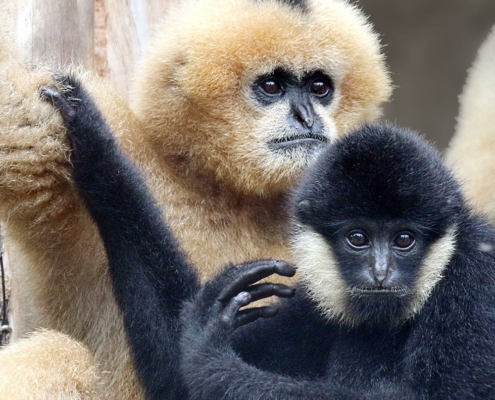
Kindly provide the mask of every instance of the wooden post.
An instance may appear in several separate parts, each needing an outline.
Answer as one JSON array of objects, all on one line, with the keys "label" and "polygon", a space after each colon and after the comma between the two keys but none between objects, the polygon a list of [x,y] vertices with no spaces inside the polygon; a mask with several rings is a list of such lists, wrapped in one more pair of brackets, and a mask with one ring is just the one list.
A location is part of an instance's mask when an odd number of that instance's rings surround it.
[{"label": "wooden post", "polygon": [[130,78],[136,64],[141,58],[143,51],[149,42],[153,26],[161,19],[172,4],[176,4],[180,0],[128,0],[125,4],[120,0],[95,0],[96,15],[95,38],[95,68],[101,76],[109,77],[115,84],[120,92],[124,95],[128,93]]},{"label": "wooden post", "polygon": [[17,2],[16,19],[16,40],[18,45],[31,60],[44,62],[56,68],[71,63],[79,64],[87,68],[93,68],[94,34],[94,0],[23,0]]}]

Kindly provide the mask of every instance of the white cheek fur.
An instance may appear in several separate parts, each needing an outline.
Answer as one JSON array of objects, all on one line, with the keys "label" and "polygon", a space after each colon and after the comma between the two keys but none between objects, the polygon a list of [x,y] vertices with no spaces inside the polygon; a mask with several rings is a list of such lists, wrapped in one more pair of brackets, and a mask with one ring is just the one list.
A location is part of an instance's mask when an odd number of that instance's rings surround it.
[{"label": "white cheek fur", "polygon": [[293,240],[292,245],[298,267],[302,274],[302,282],[306,287],[310,296],[318,305],[321,312],[325,318],[332,319],[346,320],[346,306],[348,299],[346,292],[346,284],[340,272],[337,261],[330,246],[327,243],[324,238],[309,227],[298,227],[298,231]]},{"label": "white cheek fur", "polygon": [[[340,272],[338,263],[331,247],[322,236],[307,226],[298,226],[292,241],[292,247],[297,264],[302,274],[302,282],[305,286],[310,296],[318,305],[320,311],[325,318],[339,321],[353,326],[357,321],[350,315],[346,311],[349,296],[347,292],[347,286]],[[453,225],[443,237],[433,244],[422,262],[409,311],[404,317],[409,318],[421,310],[435,286],[442,278],[442,273],[449,262],[455,251],[455,241],[456,229]]]},{"label": "white cheek fur", "polygon": [[417,283],[415,289],[413,298],[410,309],[409,316],[412,316],[421,310],[436,285],[443,277],[442,273],[450,261],[456,249],[456,226],[451,226],[445,235],[432,245],[422,263],[419,272]]}]

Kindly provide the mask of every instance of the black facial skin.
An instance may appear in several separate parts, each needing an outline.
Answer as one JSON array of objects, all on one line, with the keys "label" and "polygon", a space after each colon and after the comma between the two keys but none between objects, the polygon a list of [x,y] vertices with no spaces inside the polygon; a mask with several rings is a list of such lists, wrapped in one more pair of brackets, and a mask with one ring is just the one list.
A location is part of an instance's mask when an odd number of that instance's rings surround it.
[{"label": "black facial skin", "polygon": [[273,74],[260,77],[253,86],[253,92],[257,101],[264,106],[268,107],[279,102],[288,102],[290,109],[288,116],[288,126],[291,131],[286,137],[278,138],[268,144],[272,150],[289,150],[301,146],[315,147],[320,146],[329,140],[323,134],[323,123],[314,108],[314,104],[329,105],[333,97],[334,87],[331,78],[319,71],[308,73],[301,79],[281,69],[276,69]]},{"label": "black facial skin", "polygon": [[339,226],[330,229],[326,228],[322,234],[327,237],[339,264],[339,270],[347,286],[347,290],[350,296],[347,311],[355,321],[361,321],[366,324],[373,324],[394,325],[402,320],[410,303],[421,263],[431,243],[428,237],[424,236],[419,229],[409,222],[405,221],[385,221],[361,219],[356,221],[349,221],[344,228]]},{"label": "black facial skin", "polygon": [[[203,286],[165,221],[137,169],[120,150],[100,111],[78,81],[68,76],[62,82],[68,89],[62,94],[45,87],[42,92],[62,114],[70,144],[74,182],[98,228],[107,252],[110,274],[138,375],[149,399],[228,400],[272,399],[325,400],[462,400],[495,399],[495,254],[482,248],[495,248],[495,230],[466,206],[459,187],[438,153],[417,135],[390,125],[365,126],[326,148],[307,173],[293,197],[295,217],[299,223],[318,233],[335,251],[339,268],[350,291],[349,312],[367,319],[367,323],[353,326],[322,316],[321,307],[303,284],[293,288],[258,281],[273,275],[294,276],[295,268],[289,263],[272,260],[250,261],[226,268]],[[396,316],[405,299],[391,288],[408,289],[418,283],[417,274],[426,253],[452,226],[456,227],[455,252],[443,268],[441,277],[417,314],[396,324]],[[281,298],[267,306],[242,309],[248,304],[273,296]]]}]

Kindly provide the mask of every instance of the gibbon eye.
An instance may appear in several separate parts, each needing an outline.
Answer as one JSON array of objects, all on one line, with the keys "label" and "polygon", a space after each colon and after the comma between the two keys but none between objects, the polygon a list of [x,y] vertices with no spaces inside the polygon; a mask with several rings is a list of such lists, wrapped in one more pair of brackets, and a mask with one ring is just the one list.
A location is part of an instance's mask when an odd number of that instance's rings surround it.
[{"label": "gibbon eye", "polygon": [[401,232],[403,233],[399,233],[394,239],[393,242],[393,246],[402,250],[408,250],[408,249],[412,248],[415,243],[415,239],[413,235],[411,233],[405,232]]},{"label": "gibbon eye", "polygon": [[315,80],[311,83],[310,88],[311,92],[319,97],[323,97],[328,95],[331,89],[331,88],[328,84],[328,83],[323,80],[318,79],[316,80]]},{"label": "gibbon eye", "polygon": [[282,92],[282,88],[281,86],[276,80],[272,79],[268,79],[260,83],[260,86],[263,91],[267,94],[272,95],[277,95],[281,93]]},{"label": "gibbon eye", "polygon": [[369,247],[370,243],[369,239],[368,238],[364,233],[359,231],[355,231],[355,232],[350,233],[347,238],[348,243],[354,248],[361,249]]}]

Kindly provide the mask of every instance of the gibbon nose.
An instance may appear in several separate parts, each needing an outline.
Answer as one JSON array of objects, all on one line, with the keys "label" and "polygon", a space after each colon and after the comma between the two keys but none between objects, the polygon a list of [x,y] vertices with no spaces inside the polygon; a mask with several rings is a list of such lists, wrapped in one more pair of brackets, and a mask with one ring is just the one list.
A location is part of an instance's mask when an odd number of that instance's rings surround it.
[{"label": "gibbon nose", "polygon": [[388,275],[388,263],[384,260],[377,260],[374,264],[374,266],[372,270],[373,278],[376,284],[380,285],[378,286],[383,286],[384,282],[386,279]]},{"label": "gibbon nose", "polygon": [[307,129],[311,129],[314,124],[314,111],[312,105],[309,103],[304,102],[304,103],[293,104],[292,109],[292,113],[293,117],[298,124]]}]

